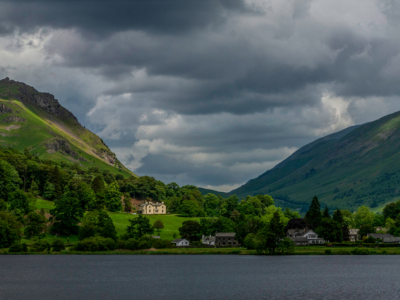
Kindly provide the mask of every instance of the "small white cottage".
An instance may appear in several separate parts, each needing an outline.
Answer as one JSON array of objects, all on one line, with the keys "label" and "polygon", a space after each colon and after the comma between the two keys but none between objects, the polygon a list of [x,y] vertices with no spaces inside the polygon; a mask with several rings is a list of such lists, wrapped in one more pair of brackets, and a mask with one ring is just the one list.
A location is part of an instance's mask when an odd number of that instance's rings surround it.
[{"label": "small white cottage", "polygon": [[185,239],[175,239],[177,240],[173,240],[172,243],[173,245],[174,243],[177,247],[188,246],[189,246],[189,241]]}]

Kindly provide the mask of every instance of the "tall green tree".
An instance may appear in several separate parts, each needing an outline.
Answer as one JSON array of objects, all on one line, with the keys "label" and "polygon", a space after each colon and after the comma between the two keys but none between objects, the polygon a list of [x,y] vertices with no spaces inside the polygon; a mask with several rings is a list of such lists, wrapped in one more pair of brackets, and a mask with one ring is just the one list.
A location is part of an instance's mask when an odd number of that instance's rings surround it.
[{"label": "tall green tree", "polygon": [[329,210],[326,204],[323,214],[323,218],[330,218],[330,215]]},{"label": "tall green tree", "polygon": [[340,224],[332,219],[333,218],[323,218],[321,222],[319,227],[315,230],[318,235],[326,240],[330,242],[341,242],[343,241],[343,237],[342,228]]},{"label": "tall green tree", "polygon": [[270,254],[275,254],[277,250],[280,246],[280,242],[282,241],[285,236],[284,231],[284,224],[281,220],[280,215],[278,211],[276,211],[273,216],[269,224],[265,225],[256,236],[257,241],[256,246],[257,251],[262,252],[266,252]]},{"label": "tall green tree", "polygon": [[106,238],[110,238],[114,240],[117,240],[117,233],[113,221],[106,211],[100,211],[98,215],[98,229],[99,235]]},{"label": "tall green tree", "polygon": [[55,208],[50,211],[50,214],[53,216],[52,219],[54,222],[51,231],[56,234],[65,235],[77,234],[79,230],[78,224],[83,216],[85,211],[82,208],[76,192],[67,190],[63,195],[60,200],[55,203]]},{"label": "tall green tree", "polygon": [[238,242],[243,245],[244,243],[245,238],[250,234],[257,234],[257,233],[262,227],[264,225],[260,218],[255,216],[247,216],[241,213],[234,224],[235,230],[235,237]]},{"label": "tall green tree", "polygon": [[105,189],[105,185],[103,180],[102,177],[98,176],[96,176],[93,180],[91,186],[91,187],[94,192],[96,196],[96,206],[98,210],[101,210],[105,208],[106,200]]},{"label": "tall green tree", "polygon": [[0,159],[0,199],[4,199],[7,203],[9,194],[18,190],[20,185],[22,182],[16,170],[12,165],[5,161]]},{"label": "tall green tree", "polygon": [[153,226],[158,232],[160,236],[160,230],[164,228],[164,225],[162,221],[160,220],[156,220],[153,225]]},{"label": "tall green tree", "polygon": [[358,208],[356,213],[354,215],[355,223],[358,228],[359,228],[363,225],[371,225],[371,227],[374,223],[375,215],[373,212],[371,212],[369,208],[365,206],[362,206]]},{"label": "tall green tree", "polygon": [[314,196],[313,200],[307,213],[305,219],[307,223],[312,225],[316,228],[319,227],[322,219],[321,209],[319,201],[317,197],[318,196]]},{"label": "tall green tree", "polygon": [[178,229],[181,237],[190,241],[191,242],[195,241],[199,241],[201,237],[201,227],[198,221],[189,220],[184,222],[183,222],[181,227]]},{"label": "tall green tree", "polygon": [[17,209],[21,211],[24,215],[29,213],[30,209],[29,201],[27,196],[22,190],[18,190],[9,194],[9,201],[10,205],[9,209],[13,211]]},{"label": "tall green tree", "polygon": [[127,239],[131,238],[138,239],[145,235],[153,234],[154,230],[154,229],[150,224],[150,220],[146,217],[142,215],[138,215],[138,217],[131,219],[129,219],[130,224],[127,226],[126,231],[125,238]]},{"label": "tall green tree", "polygon": [[52,182],[54,186],[54,194],[55,200],[59,200],[62,197],[63,191],[60,172],[58,166],[55,166],[53,170],[52,178]]},{"label": "tall green tree", "polygon": [[18,242],[20,241],[22,236],[21,231],[21,224],[14,215],[11,214],[3,211],[0,211],[0,248],[6,248],[13,244],[13,243]]},{"label": "tall green tree", "polygon": [[52,200],[54,199],[55,189],[54,184],[48,181],[46,181],[44,185],[43,193],[43,197],[48,200]]},{"label": "tall green tree", "polygon": [[37,196],[39,192],[39,188],[35,180],[33,178],[31,184],[31,185],[29,189],[29,191],[32,195]]},{"label": "tall green tree", "polygon": [[345,221],[343,214],[341,210],[337,208],[336,212],[335,210],[333,216],[333,220],[337,222],[341,226],[342,230],[342,237],[344,241],[349,241],[350,239],[350,235],[348,226]]},{"label": "tall green tree", "polygon": [[122,204],[121,200],[122,194],[120,191],[119,185],[118,185],[117,181],[115,181],[109,185],[106,191],[106,206],[107,210],[114,212],[121,211],[122,209]]},{"label": "tall green tree", "polygon": [[103,180],[102,177],[98,176],[96,176],[93,180],[91,185],[92,189],[95,193],[96,194],[103,192],[105,189],[105,185]]},{"label": "tall green tree", "polygon": [[47,218],[44,216],[35,212],[31,212],[27,215],[26,226],[24,229],[24,234],[27,238],[31,238],[39,235],[46,230],[47,226],[46,227],[47,222]]}]

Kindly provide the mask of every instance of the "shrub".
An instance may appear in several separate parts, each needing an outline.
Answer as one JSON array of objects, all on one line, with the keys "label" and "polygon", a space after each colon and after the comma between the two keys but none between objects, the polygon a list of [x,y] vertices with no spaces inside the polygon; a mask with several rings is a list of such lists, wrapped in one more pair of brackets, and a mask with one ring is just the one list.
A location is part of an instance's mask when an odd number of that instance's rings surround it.
[{"label": "shrub", "polygon": [[336,254],[343,255],[349,255],[352,253],[346,250],[341,250],[337,252],[336,253]]},{"label": "shrub", "polygon": [[352,249],[351,253],[357,255],[369,255],[370,253],[371,252],[367,249],[363,248],[357,248],[353,250]]},{"label": "shrub", "polygon": [[59,251],[65,250],[65,244],[63,240],[59,239],[55,239],[52,244],[52,250],[57,252],[61,252]]},{"label": "shrub", "polygon": [[15,243],[14,243],[10,246],[8,251],[11,252],[16,252],[14,253],[21,252],[27,252],[28,248],[27,250],[27,246],[24,242],[23,244],[17,242]]},{"label": "shrub", "polygon": [[329,248],[328,250],[325,250],[325,254],[329,254],[328,255],[332,254],[332,252]]},{"label": "shrub", "polygon": [[255,234],[251,233],[249,234],[248,234],[244,240],[244,245],[247,249],[252,250],[254,250],[256,248],[255,239]]},{"label": "shrub", "polygon": [[30,252],[39,252],[50,251],[51,247],[50,243],[45,240],[40,240],[36,242],[31,246]]},{"label": "shrub", "polygon": [[376,239],[371,236],[367,238],[364,240],[364,243],[375,243],[376,241]]},{"label": "shrub", "polygon": [[125,245],[125,249],[132,250],[138,250],[139,248],[139,241],[131,238],[130,240],[129,238]]},{"label": "shrub", "polygon": [[92,238],[87,238],[82,241],[77,242],[74,247],[74,250],[79,251],[87,251],[91,252],[102,251],[107,251],[114,250],[116,245],[116,243],[113,239],[109,238],[97,237],[90,237]]},{"label": "shrub", "polygon": [[143,236],[143,237],[139,239],[139,249],[147,249],[151,248],[153,243],[153,239],[151,239],[145,236]]},{"label": "shrub", "polygon": [[126,244],[126,241],[122,240],[119,240],[118,239],[117,244],[116,248],[119,249],[124,249]]},{"label": "shrub", "polygon": [[162,240],[158,239],[153,242],[153,247],[157,249],[163,249],[172,247],[171,241],[167,240]]}]

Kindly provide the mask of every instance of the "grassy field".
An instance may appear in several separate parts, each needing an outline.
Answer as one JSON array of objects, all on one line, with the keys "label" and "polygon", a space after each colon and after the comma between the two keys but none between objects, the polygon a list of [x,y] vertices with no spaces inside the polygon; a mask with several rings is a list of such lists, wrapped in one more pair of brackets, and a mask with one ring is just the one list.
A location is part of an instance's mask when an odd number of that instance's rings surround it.
[{"label": "grassy field", "polygon": [[[179,233],[178,229],[181,227],[183,222],[189,220],[199,220],[200,218],[181,217],[177,215],[149,215],[150,223],[153,224],[157,220],[161,220],[164,224],[164,228],[160,232],[160,237],[163,239],[167,239],[171,240],[174,239],[173,235],[176,234],[177,238],[179,238]],[[129,220],[137,217],[139,215],[134,215],[129,213],[121,212],[108,212],[113,221],[117,231],[117,234],[120,235],[124,233],[126,228],[129,224]],[[37,210],[43,208],[48,211],[54,207],[54,202],[40,199],[38,199],[36,203]],[[75,236],[70,236],[70,242],[74,242],[78,238]],[[49,234],[45,238],[51,240],[55,237]],[[155,235],[158,235],[158,232],[155,232]],[[65,240],[68,238],[64,238]]]},{"label": "grassy field", "polygon": [[[163,239],[170,239],[170,240],[174,239],[173,234],[175,233],[179,239],[179,233],[178,229],[181,227],[183,222],[189,220],[198,220],[201,218],[196,218],[182,217],[175,215],[150,215],[145,217],[147,217],[150,219],[150,223],[153,224],[157,220],[161,220],[164,224],[164,228],[160,232],[160,237]],[[114,213],[108,212],[113,221],[116,228],[118,235],[122,234],[125,230],[127,225],[129,225],[129,219],[135,218],[139,215],[133,215],[129,213],[119,212]],[[154,235],[159,235],[156,231]]]},{"label": "grassy field", "polygon": [[41,209],[42,208],[46,210],[49,210],[54,208],[54,202],[52,201],[45,200],[41,199],[37,199],[36,205],[37,209]]}]

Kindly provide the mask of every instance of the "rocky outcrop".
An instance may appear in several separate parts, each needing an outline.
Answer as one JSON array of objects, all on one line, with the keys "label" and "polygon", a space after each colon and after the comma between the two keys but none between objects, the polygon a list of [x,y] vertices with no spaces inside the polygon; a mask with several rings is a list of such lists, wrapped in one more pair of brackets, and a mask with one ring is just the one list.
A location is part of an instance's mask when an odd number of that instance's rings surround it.
[{"label": "rocky outcrop", "polygon": [[112,152],[108,150],[108,151],[105,149],[101,149],[98,151],[96,151],[96,154],[107,161],[108,163],[113,165],[115,164],[117,159],[116,160],[116,155]]},{"label": "rocky outcrop", "polygon": [[0,103],[0,114],[11,113],[13,112],[11,108],[10,108],[6,105],[2,103]]},{"label": "rocky outcrop", "polygon": [[61,139],[55,139],[46,143],[46,148],[52,152],[63,152],[73,157],[74,157],[78,156],[77,152],[71,149],[71,145],[65,140]]},{"label": "rocky outcrop", "polygon": [[54,98],[54,96],[48,93],[41,93],[32,87],[20,82],[15,81],[11,80],[8,77],[0,81],[0,87],[2,88],[0,94],[0,98],[9,99],[13,99],[20,100],[21,102],[33,105],[43,110],[52,115],[64,120],[73,120],[76,124],[80,124],[75,116],[69,111],[60,105],[57,99]]},{"label": "rocky outcrop", "polygon": [[23,122],[27,121],[25,119],[18,116],[10,116],[8,117],[3,119],[2,122],[11,123],[16,123]]}]

